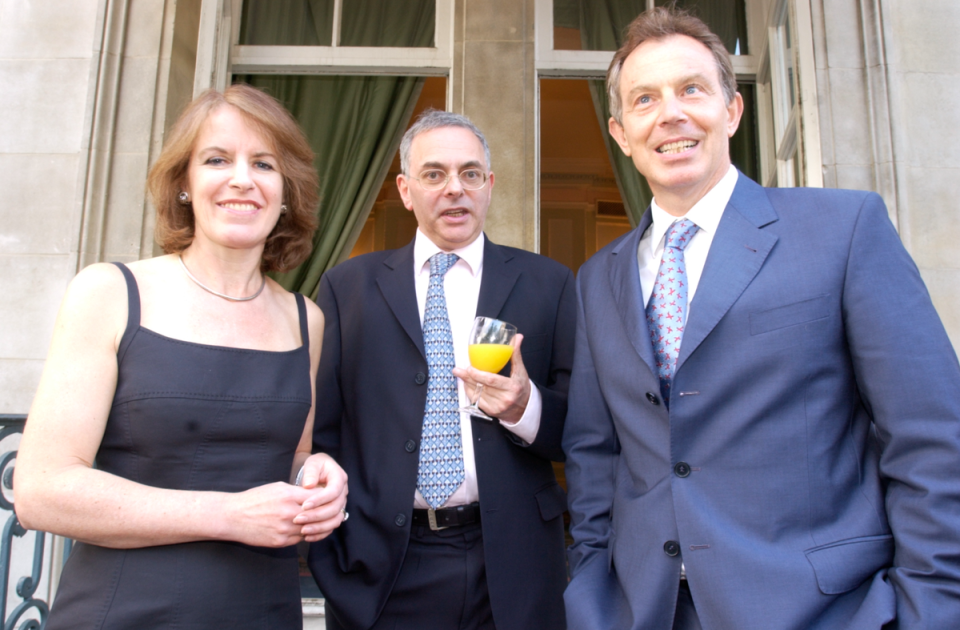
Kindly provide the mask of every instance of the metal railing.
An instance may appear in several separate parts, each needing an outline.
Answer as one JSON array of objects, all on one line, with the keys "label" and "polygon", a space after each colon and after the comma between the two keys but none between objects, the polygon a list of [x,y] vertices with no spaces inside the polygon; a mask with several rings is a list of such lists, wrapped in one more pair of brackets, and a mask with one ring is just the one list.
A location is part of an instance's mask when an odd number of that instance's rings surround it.
[{"label": "metal railing", "polygon": [[[13,476],[17,451],[14,447],[4,452],[0,459],[0,519],[8,513],[3,529],[0,552],[0,618],[3,630],[42,630],[45,625],[49,609],[48,603],[35,596],[41,579],[47,535],[42,532],[34,532],[33,556],[30,575],[21,577],[16,582],[15,592],[20,601],[7,613],[8,602],[11,598],[11,576],[14,541],[25,537],[29,533],[19,522],[14,511],[13,496]],[[0,446],[9,438],[22,433],[27,416],[19,415],[0,414]],[[32,609],[40,619],[28,618],[17,624]]]}]

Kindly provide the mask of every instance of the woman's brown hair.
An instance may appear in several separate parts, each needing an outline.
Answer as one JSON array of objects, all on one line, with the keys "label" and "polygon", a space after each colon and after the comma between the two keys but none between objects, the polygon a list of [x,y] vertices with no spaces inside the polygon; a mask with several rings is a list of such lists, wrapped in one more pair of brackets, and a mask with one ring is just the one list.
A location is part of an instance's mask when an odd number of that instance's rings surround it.
[{"label": "woman's brown hair", "polygon": [[316,213],[319,199],[318,176],[313,164],[314,154],[298,124],[286,109],[273,97],[249,85],[235,84],[222,92],[207,90],[187,106],[169,132],[163,150],[150,171],[147,182],[148,189],[157,208],[155,238],[166,253],[179,253],[189,246],[195,235],[195,226],[192,205],[179,203],[178,195],[187,188],[187,174],[191,156],[202,126],[213,112],[223,106],[232,106],[273,146],[283,180],[283,203],[287,206],[266,241],[261,264],[263,271],[286,271],[302,263],[311,254],[317,223]]}]

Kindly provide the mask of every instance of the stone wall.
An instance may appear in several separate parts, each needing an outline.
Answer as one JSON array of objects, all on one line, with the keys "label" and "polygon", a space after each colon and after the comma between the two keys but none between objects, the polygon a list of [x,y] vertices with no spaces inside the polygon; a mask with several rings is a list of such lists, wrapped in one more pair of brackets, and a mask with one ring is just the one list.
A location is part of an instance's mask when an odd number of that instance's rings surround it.
[{"label": "stone wall", "polygon": [[0,413],[27,413],[48,349],[58,305],[69,280],[76,274],[79,224],[77,197],[83,185],[82,177],[88,91],[99,16],[97,0],[26,2],[19,0],[0,0],[0,139],[0,190],[4,191],[0,212],[0,327]]},{"label": "stone wall", "polygon": [[26,413],[39,380],[60,300],[70,279],[84,266],[101,261],[130,261],[153,255],[153,211],[145,195],[145,181],[149,165],[161,148],[164,131],[192,93],[201,0],[47,0],[43,2],[0,0],[0,101],[0,185],[6,194],[0,210],[0,291],[5,297],[0,307],[0,413]]},{"label": "stone wall", "polygon": [[955,347],[960,347],[960,40],[956,35],[960,22],[960,4],[954,0],[927,0],[920,5],[904,0],[876,0],[882,18],[889,90],[890,124],[897,186],[900,231],[905,243],[916,261]]},{"label": "stone wall", "polygon": [[960,340],[960,205],[960,44],[954,34],[960,22],[960,4],[952,0],[930,0],[920,9],[917,4],[902,0],[857,0],[853,2],[810,0],[812,8],[825,186],[874,190],[883,196],[906,247],[914,257],[955,348]]}]

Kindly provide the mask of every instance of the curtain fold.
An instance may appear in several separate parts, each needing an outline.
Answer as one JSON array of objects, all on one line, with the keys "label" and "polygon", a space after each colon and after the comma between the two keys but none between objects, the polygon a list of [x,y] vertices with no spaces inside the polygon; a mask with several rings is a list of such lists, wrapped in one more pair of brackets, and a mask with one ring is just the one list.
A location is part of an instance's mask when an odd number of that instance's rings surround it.
[{"label": "curtain fold", "polygon": [[636,226],[653,197],[652,193],[646,180],[637,170],[630,157],[626,156],[608,131],[609,109],[609,101],[604,80],[588,80],[588,84],[601,130],[613,170],[616,182],[622,198],[628,219],[632,227]]},{"label": "curtain fold", "polygon": [[[600,127],[630,225],[635,227],[653,196],[645,179],[636,169],[631,159],[625,155],[608,131],[609,107],[604,80],[587,80]],[[580,27],[583,50],[617,50],[623,42],[623,30],[634,18],[646,9],[646,0],[580,0]]]},{"label": "curtain fold", "polygon": [[314,248],[310,258],[294,270],[272,275],[283,287],[315,297],[321,274],[348,256],[356,238],[374,203],[423,85],[423,79],[412,77],[295,77],[247,76],[245,81],[276,96],[299,121],[316,155],[315,164],[320,177],[320,194],[319,228],[314,238]]},{"label": "curtain fold", "polygon": [[731,54],[737,54],[737,45],[739,41],[739,54],[747,54],[745,0],[656,0],[656,6],[663,6],[674,5],[678,8],[682,8],[699,17],[717,34],[724,43]]},{"label": "curtain fold", "polygon": [[[271,275],[284,287],[315,298],[322,273],[347,257],[376,199],[422,88],[423,78],[388,76],[296,76],[246,75],[233,78],[265,90],[280,100],[300,123],[316,155],[315,163],[320,180],[319,226],[310,258],[294,270]],[[392,3],[388,0],[350,0],[362,3],[364,11],[379,12],[382,18],[368,22],[344,19],[341,30],[341,41],[350,41],[355,45],[432,46],[435,19],[434,0],[420,0]],[[303,40],[291,41],[290,32],[307,39],[325,24],[328,0],[268,0],[248,0],[244,8],[243,43],[302,44]],[[309,21],[306,27],[295,20]]]},{"label": "curtain fold", "polygon": [[279,45],[328,46],[332,45],[333,14],[334,0],[246,0],[243,5],[240,38],[241,45]]},{"label": "curtain fold", "polygon": [[434,46],[435,18],[436,5],[435,0],[405,0],[401,2],[394,0],[345,0],[343,4],[343,15],[341,31],[341,46],[350,46],[430,47]]}]

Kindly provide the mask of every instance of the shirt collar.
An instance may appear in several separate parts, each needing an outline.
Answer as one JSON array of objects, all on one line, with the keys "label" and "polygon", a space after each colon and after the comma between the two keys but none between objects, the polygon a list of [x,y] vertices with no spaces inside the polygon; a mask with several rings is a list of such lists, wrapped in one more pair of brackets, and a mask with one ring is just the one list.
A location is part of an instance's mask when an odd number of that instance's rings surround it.
[{"label": "shirt collar", "polygon": [[[700,199],[684,216],[694,222],[703,231],[714,235],[738,180],[738,171],[732,164],[726,173],[717,184]],[[660,243],[669,227],[676,221],[681,219],[668,213],[657,205],[655,198],[651,202],[652,224],[650,228],[654,248]]]},{"label": "shirt collar", "polygon": [[[414,266],[415,274],[429,273],[429,259],[437,253],[443,250],[434,243],[418,228],[415,239],[414,248]],[[468,245],[450,252],[458,255],[460,259],[466,264],[471,274],[476,277],[482,267],[485,235],[482,233]]]}]

